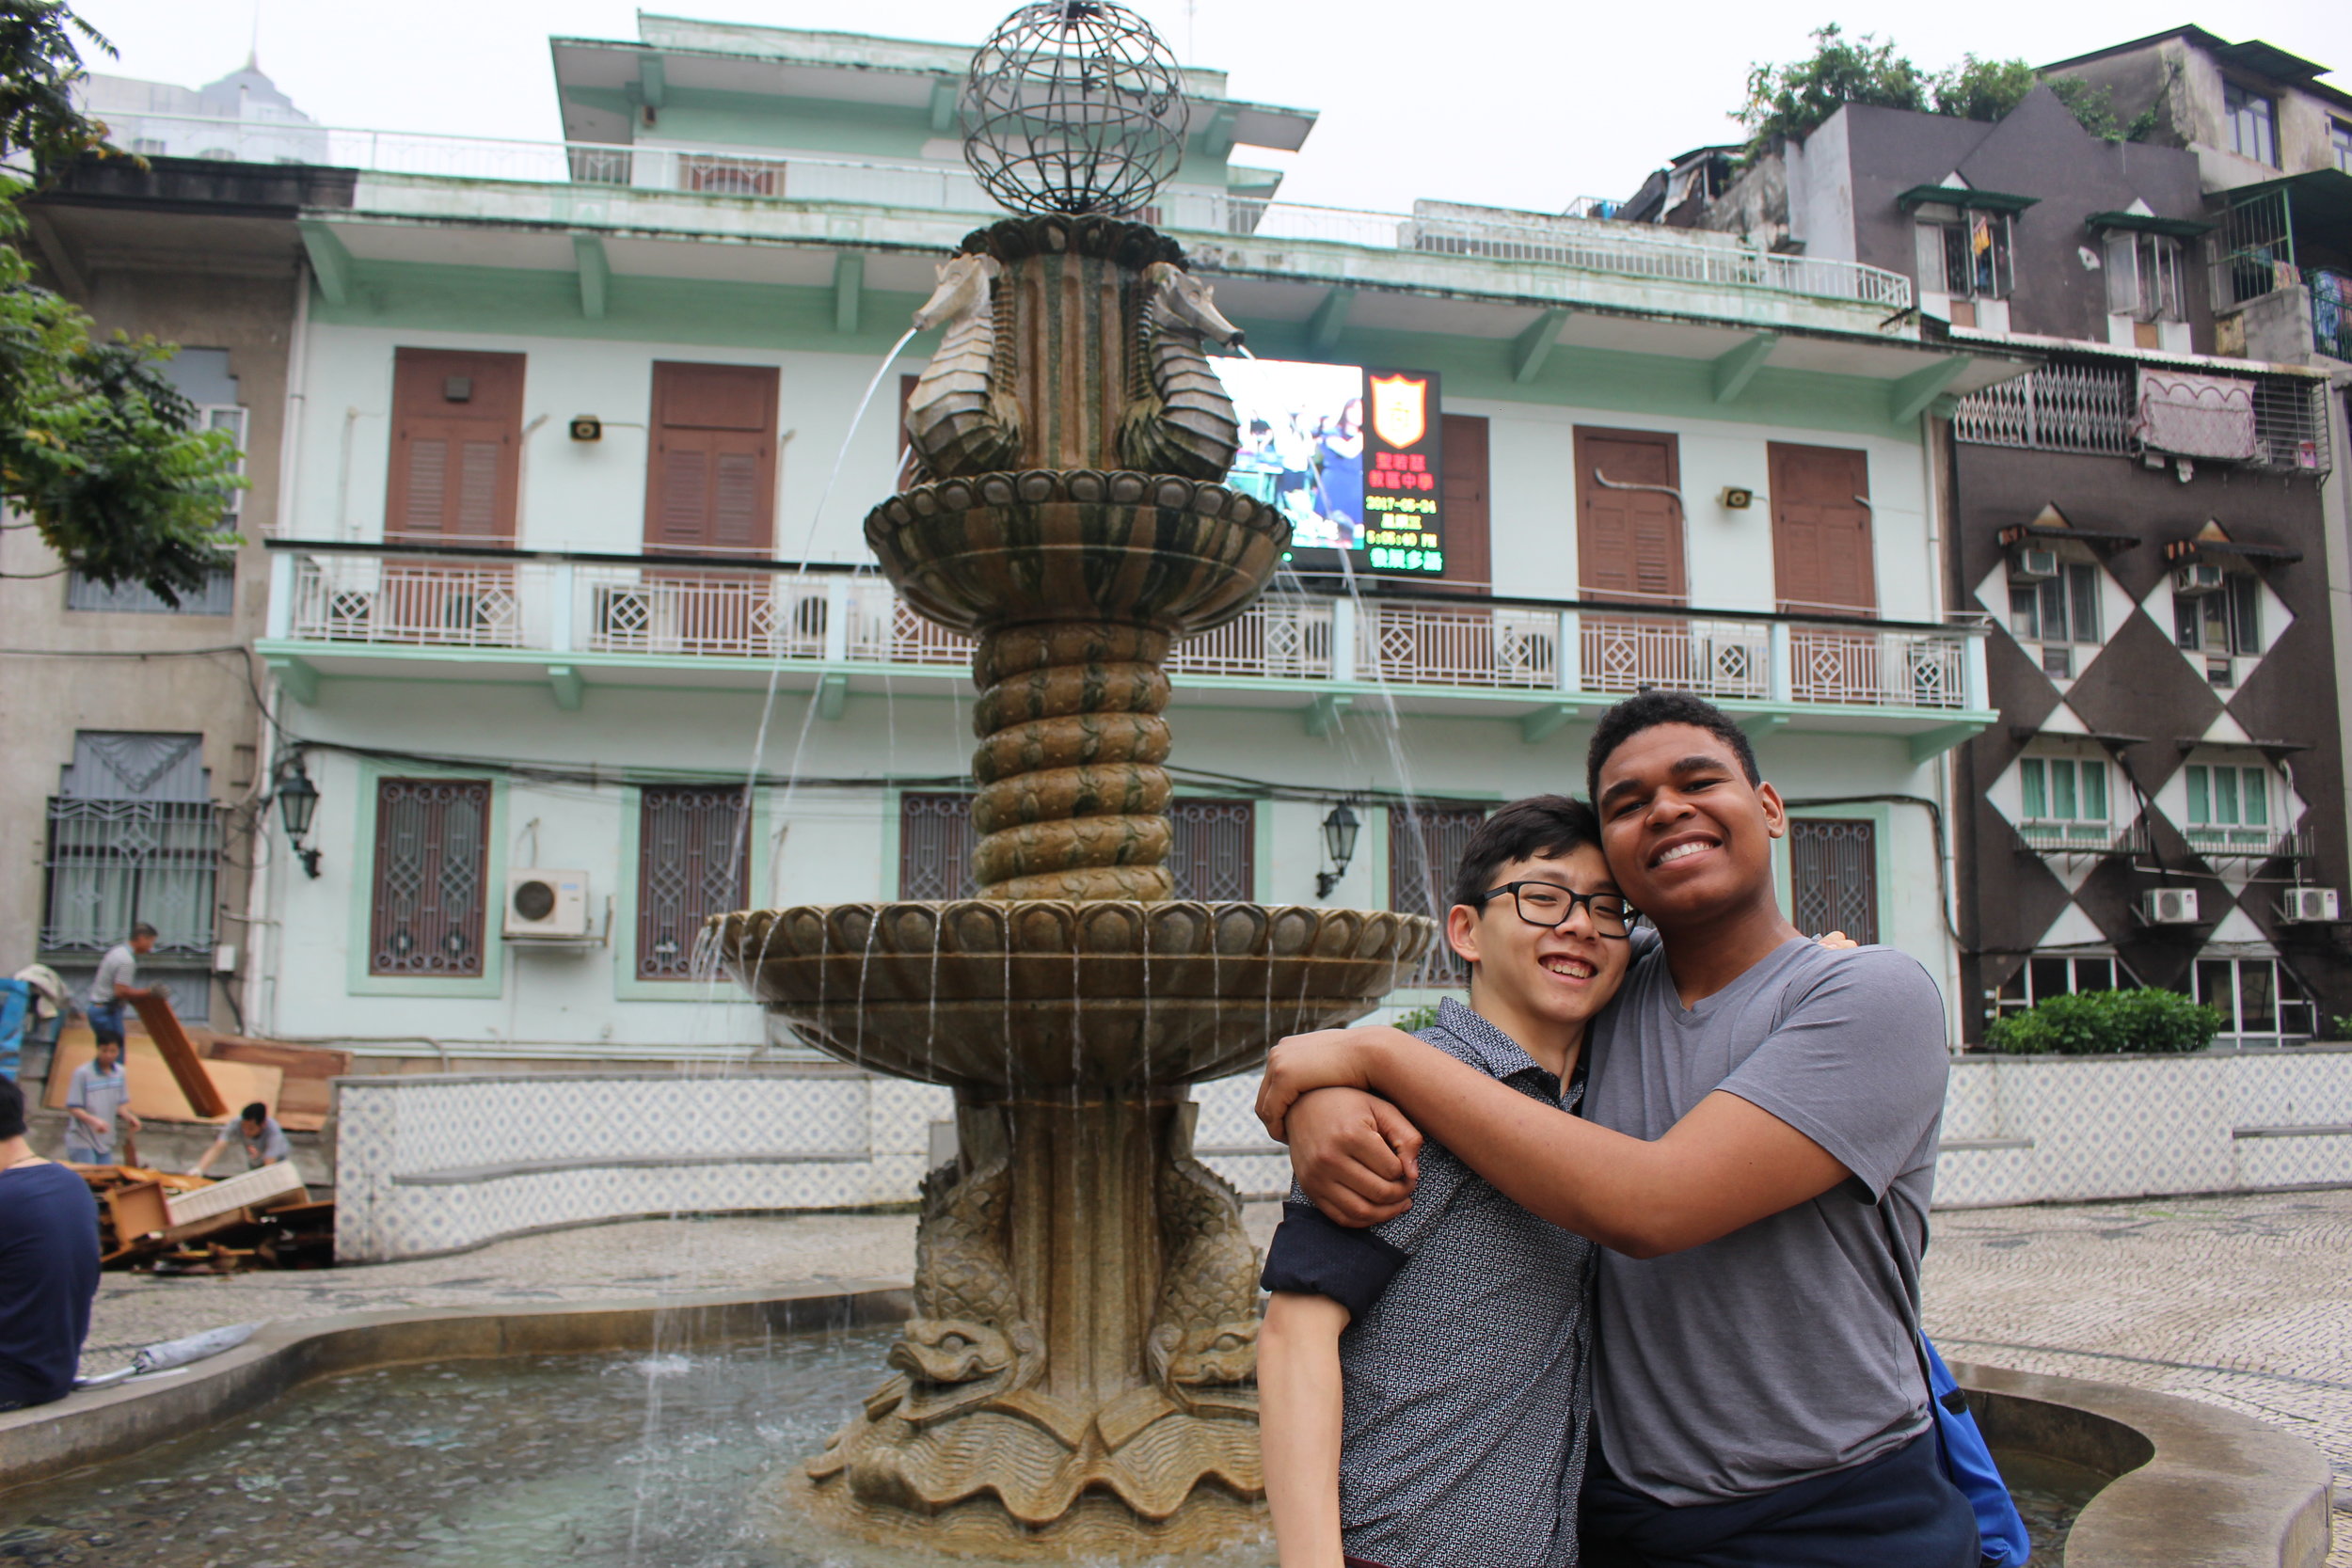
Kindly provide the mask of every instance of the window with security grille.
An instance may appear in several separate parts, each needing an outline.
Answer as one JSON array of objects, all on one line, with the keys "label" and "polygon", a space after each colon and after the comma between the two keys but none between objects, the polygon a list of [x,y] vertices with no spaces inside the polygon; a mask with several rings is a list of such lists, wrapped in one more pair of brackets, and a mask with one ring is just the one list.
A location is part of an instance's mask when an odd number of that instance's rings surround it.
[{"label": "window with security grille", "polygon": [[2034,954],[2001,983],[1995,993],[1994,1010],[1997,1017],[2020,1013],[2053,996],[2125,989],[2137,983],[2119,959],[2109,955],[2068,956]]},{"label": "window with security grille", "polygon": [[898,897],[910,900],[943,900],[972,897],[977,892],[971,866],[975,837],[971,817],[971,795],[910,793],[900,797]]},{"label": "window with security grille", "polygon": [[476,976],[485,973],[485,908],[491,783],[485,779],[389,778],[378,781],[369,961],[370,974],[425,977]]},{"label": "window with security grille", "polygon": [[156,958],[209,957],[214,939],[220,832],[216,807],[211,800],[200,734],[83,731],[76,734],[73,762],[62,770],[59,792],[48,801],[46,886],[39,948],[45,958],[102,954],[142,921],[157,927]]},{"label": "window with security grille", "polygon": [[1431,915],[1442,929],[1420,970],[1407,984],[1422,987],[1451,987],[1468,984],[1468,969],[1441,934],[1448,911],[1451,883],[1468,843],[1486,816],[1485,808],[1414,802],[1390,806],[1390,908],[1400,911]]},{"label": "window with security grille", "polygon": [[1168,859],[1176,898],[1210,901],[1246,901],[1254,897],[1254,804],[1248,800],[1178,800],[1169,806],[1173,846]]},{"label": "window with security grille", "polygon": [[2262,649],[2260,581],[2251,572],[2224,571],[2221,588],[2192,594],[2182,592],[2176,584],[2174,594],[2176,642],[2184,651],[2204,654],[2208,682],[2218,689],[2233,687],[2237,670],[2234,657],[2260,656]]},{"label": "window with security grille", "polygon": [[707,917],[744,909],[749,903],[749,838],[741,786],[649,786],[641,791],[636,933],[636,975],[643,980],[691,980],[697,942]]},{"label": "window with security grille", "polygon": [[2043,672],[2057,678],[2072,678],[2076,673],[2074,645],[2101,643],[2100,567],[2083,562],[2061,562],[2056,577],[2039,580],[2012,576],[2010,588],[2010,630],[2021,643],[2040,645]]},{"label": "window with security grille", "polygon": [[1814,937],[1839,930],[1857,942],[1867,944],[1879,942],[1874,822],[1867,820],[1799,818],[1789,821],[1790,886],[1793,920],[1799,930]]}]

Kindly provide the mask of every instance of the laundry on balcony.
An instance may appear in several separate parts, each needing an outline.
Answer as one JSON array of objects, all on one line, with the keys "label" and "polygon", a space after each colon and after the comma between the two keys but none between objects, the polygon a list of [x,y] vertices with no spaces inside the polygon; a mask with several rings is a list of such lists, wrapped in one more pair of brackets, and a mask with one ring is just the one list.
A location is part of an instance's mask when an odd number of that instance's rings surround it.
[{"label": "laundry on balcony", "polygon": [[2132,436],[2148,448],[2181,456],[2244,461],[2255,456],[2257,449],[2254,383],[2242,379],[2187,374],[2142,368],[2138,372],[2137,403],[2131,427]]}]

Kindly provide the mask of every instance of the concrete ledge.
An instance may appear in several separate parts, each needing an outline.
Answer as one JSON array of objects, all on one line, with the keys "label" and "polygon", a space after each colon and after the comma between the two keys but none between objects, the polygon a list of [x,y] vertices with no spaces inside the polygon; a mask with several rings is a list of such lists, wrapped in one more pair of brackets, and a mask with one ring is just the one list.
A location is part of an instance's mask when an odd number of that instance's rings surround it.
[{"label": "concrete ledge", "polygon": [[1938,1153],[2028,1150],[2034,1148],[2035,1140],[2029,1137],[1988,1137],[1990,1138],[1940,1140],[1936,1147]]},{"label": "concrete ledge", "polygon": [[2330,1470],[2317,1449],[2259,1421],[2201,1402],[2104,1384],[1955,1362],[1950,1369],[1969,1396],[1990,1442],[2071,1460],[2117,1476],[2086,1507],[2074,1524],[2064,1553],[2067,1568],[2322,1568],[2330,1546]]},{"label": "concrete ledge", "polygon": [[53,1403],[0,1415],[0,1491],[125,1456],[250,1411],[316,1378],[391,1364],[687,1347],[903,1320],[912,1307],[904,1285],[878,1280],[782,1292],[759,1291],[507,1308],[472,1314],[426,1309],[334,1315],[268,1323],[243,1346],[182,1371],[76,1394]]},{"label": "concrete ledge", "polygon": [[781,1154],[745,1153],[591,1157],[458,1167],[395,1175],[389,1180],[395,1186],[455,1185],[561,1172],[633,1169],[675,1169],[678,1167],[866,1163],[871,1158],[865,1148]]},{"label": "concrete ledge", "polygon": [[2352,1136],[2352,1123],[2302,1126],[2288,1125],[2242,1127],[2232,1129],[2233,1139],[2253,1139]]}]

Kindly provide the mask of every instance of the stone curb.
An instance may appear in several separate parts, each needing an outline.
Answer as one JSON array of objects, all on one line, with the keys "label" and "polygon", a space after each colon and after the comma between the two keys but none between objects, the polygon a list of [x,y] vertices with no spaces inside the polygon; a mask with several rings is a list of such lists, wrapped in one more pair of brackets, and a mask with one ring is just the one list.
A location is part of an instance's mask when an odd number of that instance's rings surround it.
[{"label": "stone curb", "polygon": [[522,1306],[485,1313],[421,1308],[330,1315],[269,1323],[242,1346],[180,1372],[75,1394],[54,1403],[0,1414],[0,1492],[126,1455],[242,1415],[319,1377],[393,1364],[653,1348],[661,1337],[699,1345],[903,1320],[912,1308],[908,1287],[891,1281],[852,1281],[779,1292],[772,1289],[688,1296]]},{"label": "stone curb", "polygon": [[2322,1568],[2330,1547],[2331,1475],[2327,1460],[2316,1448],[2260,1421],[2199,1402],[2101,1383],[1953,1362],[1949,1370],[1968,1393],[1989,1440],[2070,1459],[2117,1475],[2085,1508],[2072,1527],[2064,1553],[2067,1568]]}]

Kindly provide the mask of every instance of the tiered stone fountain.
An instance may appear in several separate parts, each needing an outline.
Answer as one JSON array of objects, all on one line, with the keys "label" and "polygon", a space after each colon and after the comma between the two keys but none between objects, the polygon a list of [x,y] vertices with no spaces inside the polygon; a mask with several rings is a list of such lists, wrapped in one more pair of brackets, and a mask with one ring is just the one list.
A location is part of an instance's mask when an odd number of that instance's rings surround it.
[{"label": "tiered stone fountain", "polygon": [[794,1485],[818,1517],[870,1537],[995,1556],[1198,1548],[1258,1528],[1263,1484],[1255,1425],[1256,1259],[1231,1187],[1194,1158],[1188,1084],[1248,1069],[1280,1035],[1361,1017],[1428,949],[1432,922],[1392,913],[1172,899],[1165,657],[1174,640],[1232,620],[1264,588],[1289,539],[1280,515],[1223,483],[1237,444],[1233,412],[1203,348],[1240,342],[1173,241],[1113,214],[1147,201],[1184,127],[1174,69],[1138,17],[1105,4],[1054,0],[1018,11],[977,59],[966,103],[976,169],[1030,211],[968,236],[915,321],[946,335],[906,413],[918,471],[865,525],[882,567],[918,612],[976,637],[977,900],[794,907],[723,916],[716,933],[730,971],[802,1037],[846,1062],[955,1088],[960,1155],[925,1180],[913,1317],[889,1358],[893,1375]]}]

